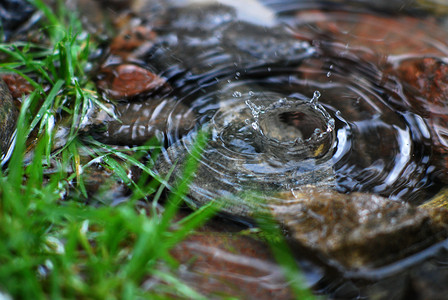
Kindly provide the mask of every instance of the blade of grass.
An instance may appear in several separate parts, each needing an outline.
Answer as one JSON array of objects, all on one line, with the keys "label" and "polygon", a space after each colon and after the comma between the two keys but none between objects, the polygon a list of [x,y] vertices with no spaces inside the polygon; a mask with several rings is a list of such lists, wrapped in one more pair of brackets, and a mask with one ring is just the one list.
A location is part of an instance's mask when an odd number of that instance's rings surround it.
[{"label": "blade of grass", "polygon": [[208,140],[208,133],[204,131],[200,131],[197,136],[196,141],[193,145],[189,156],[186,161],[182,177],[182,180],[178,184],[175,189],[168,198],[167,203],[165,207],[165,212],[161,221],[161,225],[163,229],[168,228],[170,220],[172,220],[177,211],[180,204],[183,199],[186,195],[189,189],[190,184],[193,179],[193,175],[196,171],[199,163],[198,158],[202,152],[206,145]]},{"label": "blade of grass", "polygon": [[[42,118],[46,112],[47,111],[48,111],[53,104],[56,96],[60,91],[64,83],[64,81],[62,80],[58,80],[50,91],[44,102],[34,118],[30,125],[27,134],[26,132],[26,137],[28,137],[31,132],[36,126]],[[45,124],[41,124],[40,132],[42,130],[42,126],[45,126]]]}]

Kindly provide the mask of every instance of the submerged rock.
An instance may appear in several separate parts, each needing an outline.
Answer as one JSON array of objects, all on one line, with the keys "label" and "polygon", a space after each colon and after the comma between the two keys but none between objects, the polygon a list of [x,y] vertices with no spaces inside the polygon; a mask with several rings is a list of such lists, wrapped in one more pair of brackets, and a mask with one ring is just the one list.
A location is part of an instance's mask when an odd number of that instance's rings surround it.
[{"label": "submerged rock", "polygon": [[175,273],[179,278],[209,299],[221,299],[226,296],[244,299],[293,299],[294,295],[289,282],[285,279],[281,267],[276,263],[269,250],[268,245],[243,233],[244,228],[217,220],[211,220],[208,224],[202,227],[176,246],[170,253],[181,265]]},{"label": "submerged rock", "polygon": [[428,121],[429,125],[429,133],[431,137],[435,154],[437,158],[435,161],[438,167],[437,174],[445,183],[448,183],[448,100],[448,64],[442,59],[431,57],[421,57],[402,60],[396,69],[397,76],[403,80],[410,87],[404,91],[409,98],[412,109],[416,111]]},{"label": "submerged rock", "polygon": [[13,98],[13,99],[17,99],[25,95],[29,95],[34,89],[34,87],[23,77],[17,74],[5,74],[1,76],[3,77],[2,78],[7,85],[10,91]]}]

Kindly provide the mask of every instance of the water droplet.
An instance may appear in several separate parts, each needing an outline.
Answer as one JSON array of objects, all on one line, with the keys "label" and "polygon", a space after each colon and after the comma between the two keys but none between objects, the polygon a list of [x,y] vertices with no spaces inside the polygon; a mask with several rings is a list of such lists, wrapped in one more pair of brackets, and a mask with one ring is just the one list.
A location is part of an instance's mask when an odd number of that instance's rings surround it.
[{"label": "water droplet", "polygon": [[329,78],[331,76],[331,72],[329,71],[326,76]]},{"label": "water droplet", "polygon": [[235,91],[232,95],[233,97],[238,98],[242,97],[242,93],[238,91]]},{"label": "water droplet", "polygon": [[259,130],[259,126],[257,122],[252,122],[252,128],[257,131]]},{"label": "water droplet", "polygon": [[320,92],[316,90],[313,95],[312,99],[310,101],[311,103],[316,105],[317,104],[319,99],[321,95],[321,93]]},{"label": "water droplet", "polygon": [[262,108],[256,105],[252,102],[250,100],[246,100],[245,103],[250,109],[252,114],[256,120],[258,118],[260,111],[261,113]]}]

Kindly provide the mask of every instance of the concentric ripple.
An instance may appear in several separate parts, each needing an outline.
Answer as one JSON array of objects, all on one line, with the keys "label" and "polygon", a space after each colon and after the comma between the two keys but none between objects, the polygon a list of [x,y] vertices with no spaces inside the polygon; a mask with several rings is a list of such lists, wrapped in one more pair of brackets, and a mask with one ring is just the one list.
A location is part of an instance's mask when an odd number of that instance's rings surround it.
[{"label": "concentric ripple", "polygon": [[[200,162],[191,191],[192,196],[203,203],[218,198],[225,198],[231,211],[237,200],[239,210],[243,209],[248,198],[261,196],[274,202],[276,193],[306,184],[334,186],[334,173],[331,159],[335,146],[334,121],[318,102],[317,91],[314,97],[308,98],[299,95],[287,96],[274,92],[260,90],[260,87],[244,85],[243,81],[224,85],[216,91],[206,94],[207,100],[198,98],[198,102],[208,104],[202,107],[195,107],[202,115],[200,128],[210,133],[210,139],[199,160]],[[158,166],[160,170],[166,170],[176,162],[181,165],[173,172],[179,177],[182,171],[182,165],[192,146],[197,132],[193,131],[170,146],[164,154],[162,163]],[[209,105],[216,102],[216,106]]]},{"label": "concentric ripple", "polygon": [[[166,138],[168,146],[157,163],[160,174],[166,175],[175,163],[172,180],[181,179],[183,165],[200,130],[210,133],[210,141],[198,160],[199,166],[190,193],[196,204],[202,204],[214,199],[232,199],[227,210],[233,213],[237,210],[244,216],[252,205],[246,200],[260,194],[268,205],[285,199],[277,198],[275,193],[293,190],[303,185],[325,186],[343,192],[360,191],[374,193],[394,199],[420,204],[428,199],[440,180],[434,167],[437,163],[428,115],[417,109],[414,101],[422,95],[396,74],[400,64],[410,58],[439,57],[446,55],[444,46],[438,38],[441,32],[406,43],[408,36],[401,30],[391,29],[379,22],[383,19],[348,11],[328,12],[306,11],[302,15],[295,5],[291,10],[279,10],[278,25],[268,28],[240,21],[230,7],[210,5],[195,9],[170,8],[166,14],[181,16],[186,24],[179,28],[179,22],[163,15],[154,22],[158,36],[152,48],[140,59],[158,71],[174,87],[169,97],[174,97],[179,105],[190,108],[196,117],[196,125],[187,133],[175,127],[176,114],[170,114],[167,120]],[[213,27],[197,29],[190,22],[201,24],[213,17]],[[394,35],[403,41],[399,47],[394,44]],[[415,20],[417,27],[427,26]],[[405,21],[397,19],[395,25]]]}]

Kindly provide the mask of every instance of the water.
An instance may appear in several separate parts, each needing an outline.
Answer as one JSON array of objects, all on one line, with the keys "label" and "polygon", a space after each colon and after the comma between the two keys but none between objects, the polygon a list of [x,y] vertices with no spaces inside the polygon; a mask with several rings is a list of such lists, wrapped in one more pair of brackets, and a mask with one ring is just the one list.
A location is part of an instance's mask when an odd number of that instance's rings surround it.
[{"label": "water", "polygon": [[[172,180],[181,179],[183,165],[194,144],[198,131],[206,131],[211,139],[198,159],[198,170],[190,189],[190,204],[197,206],[213,201],[221,201],[226,212],[238,218],[250,217],[258,210],[293,209],[292,203],[283,197],[285,192],[301,195],[300,187],[309,186],[322,188],[328,193],[382,195],[396,205],[419,205],[427,201],[448,182],[447,167],[448,124],[445,116],[448,109],[446,79],[448,48],[443,20],[439,23],[427,17],[427,6],[422,12],[405,1],[384,1],[359,5],[362,1],[343,5],[336,1],[325,2],[265,0],[263,9],[269,9],[266,22],[250,22],[252,14],[221,5],[182,8],[139,4],[141,15],[152,27],[156,35],[148,50],[138,49],[131,62],[148,68],[167,81],[170,87],[155,97],[146,95],[135,97],[129,107],[120,111],[122,116],[137,114],[144,105],[165,121],[156,126],[157,134],[164,141],[165,147],[156,165],[163,176],[175,164]],[[127,134],[126,144],[139,144],[154,134],[154,123],[146,123],[142,117],[138,121],[141,134]],[[126,124],[107,131],[108,138],[118,140]],[[372,196],[358,196],[365,201],[379,199]],[[162,106],[171,108],[160,115]],[[189,122],[179,122],[187,114]],[[406,266],[398,264],[396,269],[402,270]],[[113,57],[109,61],[115,63],[120,60]],[[136,118],[128,118],[132,126]],[[391,229],[397,225],[390,220]]]},{"label": "water", "polygon": [[[162,15],[163,25],[155,28],[158,36],[153,47],[141,59],[169,82],[173,88],[169,95],[195,113],[197,126],[184,137],[185,130],[176,128],[176,114],[170,114],[167,119],[167,145],[177,145],[177,150],[165,156],[168,162],[176,161],[178,151],[188,151],[196,131],[201,127],[211,131],[211,143],[217,146],[207,148],[200,163],[212,173],[213,180],[222,181],[224,185],[270,175],[269,182],[286,180],[274,190],[301,185],[303,181],[292,182],[284,174],[301,168],[291,156],[303,150],[295,149],[293,144],[312,144],[300,142],[300,131],[312,140],[310,133],[316,129],[336,136],[335,140],[326,141],[322,149],[306,150],[319,152],[333,167],[337,190],[341,192],[363,191],[376,193],[392,199],[418,204],[427,200],[437,187],[439,180],[434,167],[438,158],[434,155],[433,136],[426,112],[415,109],[419,91],[405,87],[406,83],[396,75],[402,62],[429,57],[441,57],[447,53],[438,37],[442,32],[431,27],[432,35],[409,37],[400,27],[405,21],[421,26],[409,16],[389,24],[391,18],[343,11],[329,12],[311,11],[301,14],[301,7],[282,5],[276,26],[265,27],[243,22],[234,22],[240,14],[225,6],[216,6],[212,8],[168,10],[170,15],[180,17],[167,19]],[[291,99],[302,103],[311,100],[315,91],[320,93],[318,110],[324,111],[324,121],[313,120],[309,113],[300,114],[290,100],[282,104],[280,99]],[[304,170],[318,169],[322,159],[305,160],[310,157],[302,153],[299,157],[305,161]],[[229,193],[227,188],[216,189],[213,184],[213,191],[206,197],[213,198]],[[256,106],[278,106],[255,114]],[[265,99],[256,104],[251,99],[260,98],[262,94]],[[304,122],[303,129],[290,124]],[[247,189],[239,186],[232,194]],[[229,160],[239,169],[230,168]],[[280,3],[269,2],[268,6],[275,6]],[[205,23],[214,25],[205,28]],[[290,135],[297,135],[297,141]]]}]

